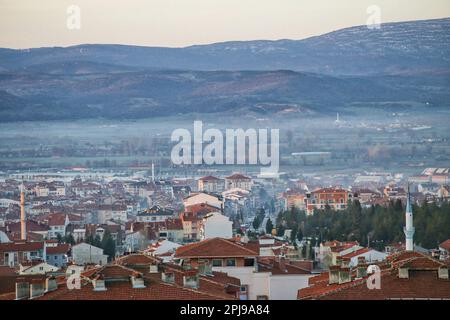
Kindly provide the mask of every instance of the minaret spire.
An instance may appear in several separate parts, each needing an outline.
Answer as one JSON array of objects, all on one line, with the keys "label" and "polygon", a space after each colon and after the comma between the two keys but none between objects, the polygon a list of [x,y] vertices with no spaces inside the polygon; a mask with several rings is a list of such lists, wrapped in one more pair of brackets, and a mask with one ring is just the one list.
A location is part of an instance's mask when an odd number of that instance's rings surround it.
[{"label": "minaret spire", "polygon": [[21,211],[20,218],[21,236],[20,234],[21,240],[25,240],[27,239],[26,232],[26,225],[25,206],[25,194],[24,192],[25,188],[22,182],[22,184],[20,187],[20,207]]},{"label": "minaret spire", "polygon": [[406,245],[406,251],[413,251],[414,249],[414,245],[413,238],[415,230],[415,229],[413,225],[413,215],[411,201],[410,197],[410,193],[409,182],[408,184],[407,199],[405,217],[405,225],[404,229]]}]

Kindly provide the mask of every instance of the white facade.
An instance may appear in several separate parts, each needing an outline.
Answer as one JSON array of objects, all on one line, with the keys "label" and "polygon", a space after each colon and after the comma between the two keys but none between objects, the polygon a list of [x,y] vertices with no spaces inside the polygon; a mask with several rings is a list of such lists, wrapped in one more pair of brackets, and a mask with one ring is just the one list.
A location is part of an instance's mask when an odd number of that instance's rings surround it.
[{"label": "white facade", "polygon": [[386,253],[371,249],[371,250],[368,251],[350,258],[350,267],[355,267],[358,263],[358,257],[364,257],[366,262],[370,263],[373,262],[377,262],[382,261],[386,259],[387,255]]},{"label": "white facade", "polygon": [[107,262],[107,255],[103,254],[103,249],[90,245],[86,243],[81,243],[72,247],[72,258],[74,263],[79,265],[83,265],[88,263],[92,263],[101,265],[105,265]]},{"label": "white facade", "polygon": [[0,243],[6,243],[11,242],[9,238],[5,232],[1,231],[0,232]]},{"label": "white facade", "polygon": [[110,220],[125,222],[127,221],[127,212],[126,208],[123,210],[115,210],[109,209],[105,210],[101,209],[97,211],[97,216],[99,225],[100,224],[106,224],[107,221]]},{"label": "white facade", "polygon": [[183,201],[184,206],[186,207],[197,204],[203,204],[201,203],[207,204],[211,206],[213,206],[219,209],[223,206],[223,202],[215,196],[204,193],[200,193],[193,195],[186,198]]},{"label": "white facade", "polygon": [[161,214],[153,214],[150,213],[146,214],[141,214],[137,215],[136,220],[137,218],[137,222],[163,222],[170,218],[173,218],[173,214],[169,214],[165,215]]},{"label": "white facade", "polygon": [[45,274],[49,272],[54,272],[58,270],[59,270],[59,268],[44,262],[40,263],[33,266],[24,266],[20,265],[19,268],[19,274],[22,275],[28,275]]},{"label": "white facade", "polygon": [[228,239],[232,238],[233,234],[232,229],[232,221],[230,221],[228,217],[225,216],[219,212],[214,212],[209,214],[203,219],[203,223],[201,225],[200,232],[200,236],[202,240],[207,239],[218,237]]},{"label": "white facade", "polygon": [[270,272],[256,272],[255,267],[213,267],[213,271],[226,272],[230,277],[235,277],[241,280],[241,285],[246,285],[248,288],[248,300],[256,300],[265,297],[270,300],[296,300],[298,290],[303,288],[308,287],[308,279],[314,275],[307,274],[296,274],[274,275]]},{"label": "white facade", "polygon": [[307,275],[293,274],[291,275],[271,275],[269,278],[269,300],[296,300],[298,291],[300,289],[308,287],[308,279],[314,275]]}]

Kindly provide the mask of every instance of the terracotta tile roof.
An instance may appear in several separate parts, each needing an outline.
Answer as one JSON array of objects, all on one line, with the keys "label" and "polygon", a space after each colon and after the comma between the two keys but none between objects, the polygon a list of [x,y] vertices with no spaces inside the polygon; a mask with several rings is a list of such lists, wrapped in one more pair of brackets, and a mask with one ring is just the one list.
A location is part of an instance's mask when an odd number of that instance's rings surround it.
[{"label": "terracotta tile roof", "polygon": [[[43,223],[38,222],[33,220],[27,220],[26,223],[26,228],[27,232],[44,232],[49,230],[48,226]],[[7,223],[7,227],[10,232],[20,232],[21,224],[20,222],[14,222],[12,223]]]},{"label": "terracotta tile roof", "polygon": [[220,209],[205,203],[201,203],[192,205],[186,207],[184,211],[186,213],[190,213],[194,215],[206,215],[207,213],[216,212]]},{"label": "terracotta tile roof", "polygon": [[15,276],[16,274],[15,269],[8,266],[0,266],[0,277],[9,276]]},{"label": "terracotta tile roof", "polygon": [[218,181],[222,180],[218,178],[210,175],[211,176],[206,176],[199,179],[199,180],[204,181]]},{"label": "terracotta tile roof", "polygon": [[121,281],[123,282],[114,282],[106,284],[107,291],[94,291],[91,284],[84,283],[80,290],[68,290],[66,286],[61,286],[55,291],[48,293],[41,297],[36,300],[212,300],[225,299],[216,296],[200,292],[196,290],[181,287],[161,282],[152,282],[147,284],[146,288],[141,288],[137,289],[133,288],[129,282]]},{"label": "terracotta tile roof", "polygon": [[48,216],[48,225],[51,226],[60,226],[65,224],[66,215],[64,214],[55,213]]},{"label": "terracotta tile roof", "polygon": [[22,252],[37,251],[43,249],[43,242],[16,242],[14,243],[0,243],[0,252]]},{"label": "terracotta tile roof", "polygon": [[293,265],[286,261],[284,263],[280,262],[280,259],[273,257],[265,257],[263,258],[258,258],[258,272],[270,272],[274,275],[284,275],[301,274],[308,275],[312,273],[310,271],[297,266]]},{"label": "terracotta tile roof", "polygon": [[445,249],[446,251],[450,251],[450,239],[449,239],[445,241],[440,244],[439,247]]},{"label": "terracotta tile roof", "polygon": [[340,188],[336,188],[330,187],[328,188],[323,188],[317,189],[311,192],[312,193],[347,193],[350,191]]},{"label": "terracotta tile roof", "polygon": [[70,244],[60,244],[54,247],[47,247],[46,250],[46,254],[54,255],[57,254],[66,254],[70,249]]},{"label": "terracotta tile roof", "polygon": [[340,256],[342,258],[352,258],[368,252],[374,249],[368,248],[362,248],[350,253]]},{"label": "terracotta tile roof", "polygon": [[205,257],[203,258],[216,257],[251,257],[257,256],[260,254],[252,250],[247,247],[243,244],[237,243],[226,239],[220,238],[212,238],[199,242],[190,244],[180,247],[176,249],[175,258],[198,258]]},{"label": "terracotta tile roof", "polygon": [[[439,279],[437,273],[439,267],[445,264],[423,254],[416,252],[408,252],[404,251],[392,255],[388,257],[389,263],[382,263],[378,264],[381,270],[381,289],[373,290],[368,289],[366,283],[367,278],[357,279],[345,284],[328,284],[328,273],[324,273],[309,279],[310,287],[298,290],[298,299],[305,299],[361,300],[400,299],[450,299],[450,281],[447,279]],[[398,269],[400,266],[408,268],[409,277],[401,280],[398,276]]]},{"label": "terracotta tile roof", "polygon": [[235,174],[234,174],[230,176],[226,177],[226,179],[231,180],[250,180],[252,179],[246,176],[238,173],[237,173]]},{"label": "terracotta tile roof", "polygon": [[121,265],[128,266],[147,266],[153,264],[162,262],[161,261],[161,260],[155,257],[147,255],[141,254],[132,254],[124,256],[123,256],[116,259],[116,263]]},{"label": "terracotta tile roof", "polygon": [[87,273],[83,273],[83,276],[88,277],[92,279],[100,275],[106,280],[111,279],[128,279],[132,276],[137,276],[139,273],[134,270],[118,264],[114,264],[112,265],[106,265],[102,267],[95,269],[91,272]]}]

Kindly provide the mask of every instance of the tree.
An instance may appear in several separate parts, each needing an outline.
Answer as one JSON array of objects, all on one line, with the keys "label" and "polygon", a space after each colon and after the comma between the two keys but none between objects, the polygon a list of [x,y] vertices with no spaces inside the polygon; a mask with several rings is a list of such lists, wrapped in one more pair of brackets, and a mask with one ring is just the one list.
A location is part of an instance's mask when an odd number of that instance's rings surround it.
[{"label": "tree", "polygon": [[58,243],[61,243],[63,239],[63,238],[60,233],[57,233],[57,239]]},{"label": "tree", "polygon": [[301,228],[299,228],[297,232],[297,239],[298,241],[302,241],[303,237],[303,234]]},{"label": "tree", "polygon": [[110,259],[114,259],[116,251],[116,249],[115,242],[110,233],[109,230],[105,230],[103,237],[100,244],[100,247],[104,249],[104,253],[109,256]]},{"label": "tree", "polygon": [[255,230],[257,230],[259,227],[261,223],[259,215],[256,215],[253,221],[252,225]]},{"label": "tree", "polygon": [[69,234],[64,237],[64,242],[69,244],[73,245],[75,244],[75,240],[72,234]]},{"label": "tree", "polygon": [[266,223],[266,232],[267,234],[271,234],[273,229],[273,224],[270,218],[269,217]]}]

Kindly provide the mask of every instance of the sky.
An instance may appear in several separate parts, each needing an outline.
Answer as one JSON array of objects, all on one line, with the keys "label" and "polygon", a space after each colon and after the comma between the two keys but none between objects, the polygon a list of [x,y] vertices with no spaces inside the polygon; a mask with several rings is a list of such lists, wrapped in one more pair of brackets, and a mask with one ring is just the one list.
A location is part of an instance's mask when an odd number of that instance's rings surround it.
[{"label": "sky", "polygon": [[366,24],[372,13],[367,13],[368,7],[375,5],[379,8],[381,23],[450,17],[450,0],[273,0],[0,0],[0,47],[9,48],[28,48],[50,46],[67,46],[88,43],[108,43],[153,46],[182,47],[192,45],[237,40],[253,40],[302,39],[347,27]]}]

